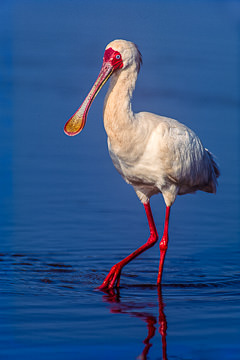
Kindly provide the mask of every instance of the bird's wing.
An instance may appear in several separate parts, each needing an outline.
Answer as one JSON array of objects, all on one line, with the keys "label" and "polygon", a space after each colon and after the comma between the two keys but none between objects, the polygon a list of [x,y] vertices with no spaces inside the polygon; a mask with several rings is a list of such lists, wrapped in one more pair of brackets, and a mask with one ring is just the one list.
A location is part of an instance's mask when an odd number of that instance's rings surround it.
[{"label": "bird's wing", "polygon": [[164,117],[149,113],[140,113],[141,123],[145,118],[145,121],[149,121],[149,127],[153,129],[149,133],[148,149],[160,164],[161,170],[167,177],[177,184],[185,184],[190,186],[194,186],[207,183],[209,178],[209,173],[211,169],[209,158],[199,138],[193,131],[183,124],[173,119]]}]

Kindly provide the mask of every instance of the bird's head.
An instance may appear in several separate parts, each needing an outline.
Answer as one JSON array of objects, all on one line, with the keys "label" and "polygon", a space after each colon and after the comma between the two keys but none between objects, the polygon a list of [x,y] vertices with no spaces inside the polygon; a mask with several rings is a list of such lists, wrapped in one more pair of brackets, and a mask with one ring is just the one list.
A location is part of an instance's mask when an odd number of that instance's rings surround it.
[{"label": "bird's head", "polygon": [[67,122],[64,127],[64,131],[67,135],[72,136],[76,135],[82,130],[85,125],[88,111],[94,99],[102,87],[107,81],[111,76],[112,74],[126,69],[131,66],[135,66],[137,71],[139,71],[142,60],[141,55],[136,45],[131,42],[123,40],[115,40],[108,44],[105,50],[104,54],[102,67],[96,81],[93,86],[86,98],[78,110],[74,114]]},{"label": "bird's head", "polygon": [[139,71],[142,60],[141,54],[136,45],[133,43],[129,41],[123,40],[114,40],[106,46],[104,55],[103,60],[103,62],[113,61],[113,66],[116,65],[114,64],[119,65],[116,69],[120,68],[124,70],[125,69],[132,65],[137,67],[135,68]]}]

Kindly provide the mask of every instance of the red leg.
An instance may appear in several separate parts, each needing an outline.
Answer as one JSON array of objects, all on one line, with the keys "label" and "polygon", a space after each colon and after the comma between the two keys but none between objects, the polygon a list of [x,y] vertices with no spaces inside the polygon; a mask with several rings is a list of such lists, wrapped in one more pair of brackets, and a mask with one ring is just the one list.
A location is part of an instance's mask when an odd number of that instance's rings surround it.
[{"label": "red leg", "polygon": [[167,206],[166,209],[165,221],[164,228],[163,236],[160,243],[160,259],[159,270],[158,275],[157,284],[161,284],[163,270],[164,262],[165,257],[168,246],[168,230],[169,222],[170,210],[170,206]]},{"label": "red leg", "polygon": [[119,287],[121,271],[124,266],[128,264],[128,263],[146,250],[153,246],[157,241],[158,240],[158,236],[153,217],[151,210],[150,203],[148,202],[144,204],[144,206],[149,224],[150,232],[150,236],[147,242],[124,259],[112,267],[109,273],[102,284],[99,288],[100,289],[108,288],[109,289],[113,288],[116,281],[116,286]]}]

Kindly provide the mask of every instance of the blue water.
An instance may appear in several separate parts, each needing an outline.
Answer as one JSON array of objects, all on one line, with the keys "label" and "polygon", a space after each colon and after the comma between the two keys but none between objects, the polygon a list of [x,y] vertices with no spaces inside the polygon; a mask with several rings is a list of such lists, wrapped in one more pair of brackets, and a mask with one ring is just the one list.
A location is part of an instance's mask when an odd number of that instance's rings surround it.
[{"label": "blue water", "polygon": [[[239,122],[240,108],[239,55],[240,3],[229,1],[54,1],[13,1],[1,1],[0,9],[0,239],[0,359],[165,359],[198,360],[213,359],[240,360],[240,252],[239,219]],[[126,185],[114,168],[108,154],[102,119],[102,107],[107,85],[97,97],[90,111],[85,130],[73,139],[62,133],[65,122],[80,105],[98,74],[106,44],[116,38],[131,40],[138,44],[143,56],[143,63],[133,101],[134,111],[146,110],[178,119],[193,129],[201,138],[205,146],[215,154],[221,169],[217,196],[203,193],[179,197],[172,209],[170,225],[170,242],[165,264],[161,294],[155,286],[159,259],[159,249],[157,245],[128,265],[122,274],[120,291],[107,294],[95,290],[101,283],[112,265],[144,243],[149,235],[144,210],[131,187]],[[160,195],[152,198],[152,207],[159,233],[163,231],[164,203]]]}]

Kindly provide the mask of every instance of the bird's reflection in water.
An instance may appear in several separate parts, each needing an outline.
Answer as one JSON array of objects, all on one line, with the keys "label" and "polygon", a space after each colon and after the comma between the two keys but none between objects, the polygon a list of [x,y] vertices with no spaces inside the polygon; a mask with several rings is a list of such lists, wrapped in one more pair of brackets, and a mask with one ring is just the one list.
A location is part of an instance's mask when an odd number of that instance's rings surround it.
[{"label": "bird's reflection in water", "polygon": [[139,360],[146,360],[150,349],[152,345],[151,340],[155,335],[157,327],[159,332],[161,336],[162,348],[162,359],[167,360],[167,345],[166,338],[167,324],[166,317],[164,311],[164,304],[162,300],[161,286],[157,287],[158,295],[158,319],[151,313],[147,311],[148,304],[140,304],[135,301],[124,303],[120,298],[120,293],[119,289],[113,290],[104,291],[103,301],[110,304],[110,309],[111,313],[118,314],[127,314],[131,316],[136,317],[142,320],[146,323],[147,327],[147,337],[143,341],[145,346],[141,354],[136,358]]}]

